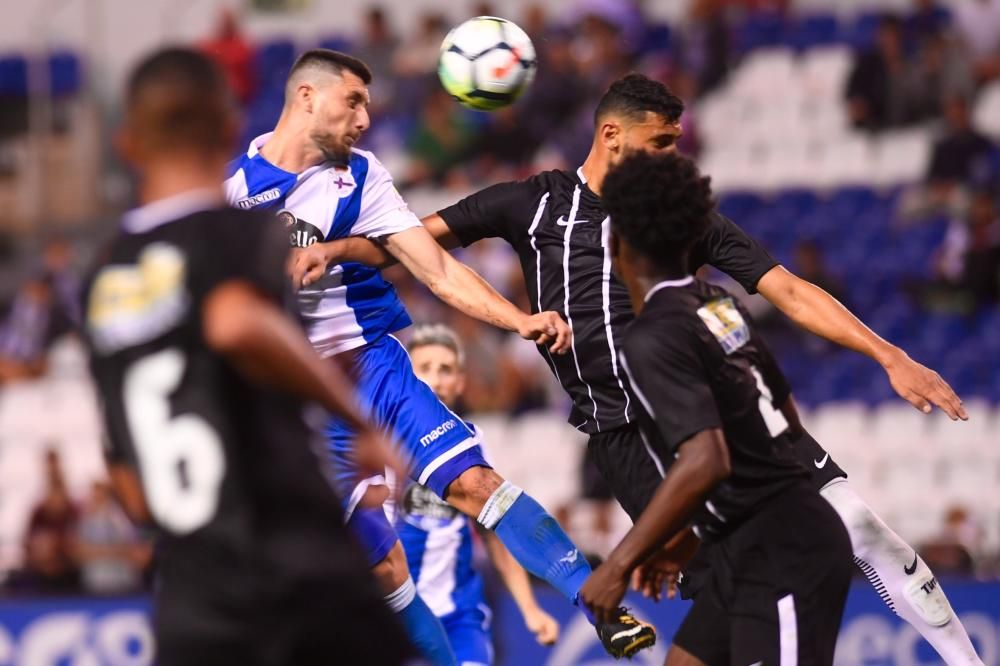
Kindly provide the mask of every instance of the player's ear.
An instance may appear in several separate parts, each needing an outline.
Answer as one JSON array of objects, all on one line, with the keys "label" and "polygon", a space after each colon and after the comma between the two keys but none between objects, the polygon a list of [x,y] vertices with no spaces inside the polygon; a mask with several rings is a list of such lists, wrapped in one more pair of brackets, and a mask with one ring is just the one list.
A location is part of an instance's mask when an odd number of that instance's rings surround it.
[{"label": "player's ear", "polygon": [[622,128],[615,120],[608,120],[602,123],[600,130],[601,139],[606,149],[612,152],[619,152],[621,146],[622,136]]},{"label": "player's ear", "polygon": [[316,89],[311,85],[307,83],[301,83],[296,90],[296,95],[304,111],[308,113],[313,113],[315,104],[315,99]]}]

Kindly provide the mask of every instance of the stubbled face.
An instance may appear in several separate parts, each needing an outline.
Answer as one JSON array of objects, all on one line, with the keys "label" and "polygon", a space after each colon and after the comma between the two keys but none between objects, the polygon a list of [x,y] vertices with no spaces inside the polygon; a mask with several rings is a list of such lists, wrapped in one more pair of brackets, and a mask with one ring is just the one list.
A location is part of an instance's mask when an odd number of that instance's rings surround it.
[{"label": "stubbled face", "polygon": [[418,378],[427,383],[441,401],[449,407],[453,407],[465,389],[465,374],[454,351],[447,347],[435,344],[416,347],[410,350],[411,361],[415,373]]},{"label": "stubbled face", "polygon": [[645,151],[655,155],[676,151],[676,145],[683,132],[679,121],[672,122],[657,114],[647,111],[642,121],[623,122],[621,126],[621,149],[612,158],[612,163],[617,164],[627,155],[633,151]]},{"label": "stubbled face", "polygon": [[310,131],[310,138],[329,160],[346,164],[349,160],[351,149],[371,124],[367,108],[371,99],[367,87],[358,76],[348,71],[343,71],[341,75],[332,75],[324,79],[322,85],[317,86],[314,91]]}]

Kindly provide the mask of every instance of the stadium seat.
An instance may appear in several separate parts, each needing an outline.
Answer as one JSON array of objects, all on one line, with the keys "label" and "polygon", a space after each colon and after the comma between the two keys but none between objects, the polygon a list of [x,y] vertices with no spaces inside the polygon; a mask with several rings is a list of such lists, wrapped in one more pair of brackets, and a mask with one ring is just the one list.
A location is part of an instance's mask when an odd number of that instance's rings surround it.
[{"label": "stadium seat", "polygon": [[994,81],[983,88],[978,94],[973,111],[973,123],[976,128],[996,139],[1000,139],[1000,81]]},{"label": "stadium seat", "polygon": [[26,57],[18,55],[7,55],[0,58],[0,95],[12,97],[26,97],[28,92],[28,66]]},{"label": "stadium seat", "polygon": [[666,23],[658,23],[647,26],[639,52],[642,55],[661,53],[669,53],[672,46],[671,38],[672,34],[670,25]]},{"label": "stadium seat", "polygon": [[51,94],[56,97],[65,97],[79,92],[81,85],[81,68],[79,59],[74,53],[63,51],[51,54],[48,59],[49,77],[49,83]]},{"label": "stadium seat", "polygon": [[755,49],[780,45],[783,41],[785,35],[786,27],[784,16],[780,11],[766,10],[761,10],[748,13],[744,21],[736,26],[735,35],[736,48],[743,54]]},{"label": "stadium seat", "polygon": [[878,12],[865,12],[857,15],[853,20],[841,24],[841,32],[838,39],[854,49],[863,50],[872,47],[882,15]]},{"label": "stadium seat", "polygon": [[791,27],[787,36],[787,44],[798,51],[803,51],[820,46],[835,44],[839,35],[839,26],[837,17],[832,14],[822,13],[804,15],[797,18]]}]

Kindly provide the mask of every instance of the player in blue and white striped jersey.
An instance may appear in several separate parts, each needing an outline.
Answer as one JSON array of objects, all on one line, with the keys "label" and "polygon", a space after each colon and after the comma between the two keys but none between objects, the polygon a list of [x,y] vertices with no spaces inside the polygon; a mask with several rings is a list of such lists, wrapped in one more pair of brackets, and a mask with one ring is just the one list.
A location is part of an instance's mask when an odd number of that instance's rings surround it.
[{"label": "player in blue and white striped jersey", "polygon": [[[407,488],[398,510],[395,524],[419,593],[431,609],[441,620],[460,666],[489,666],[494,662],[490,635],[491,610],[486,606],[481,576],[472,565],[473,547],[472,520],[441,500],[424,486],[413,482]],[[446,405],[453,407],[462,394],[465,384],[463,347],[454,331],[443,325],[423,325],[415,329],[408,345],[415,375],[427,384]],[[527,572],[519,565],[493,533],[483,530],[481,534],[489,557],[514,599],[528,628],[543,645],[550,645],[558,639],[559,623],[542,609],[535,598]],[[480,431],[470,424],[478,436]]]},{"label": "player in blue and white striped jersey", "polygon": [[[532,498],[496,473],[486,462],[473,432],[415,377],[405,350],[391,334],[411,323],[393,288],[375,269],[357,264],[330,265],[304,281],[297,267],[309,264],[325,251],[325,242],[358,235],[377,241],[441,299],[465,313],[563,353],[570,348],[572,332],[554,311],[528,315],[511,304],[471,270],[455,260],[435,242],[394,188],[390,175],[372,154],[353,147],[369,125],[368,112],[370,72],[362,62],[341,53],[320,49],[306,52],[291,69],[285,92],[285,106],[274,132],[254,139],[246,154],[234,161],[226,196],[235,207],[273,209],[288,226],[294,250],[293,281],[299,289],[298,305],[311,341],[324,357],[334,357],[356,377],[360,403],[372,420],[395,435],[409,459],[412,476],[448,503],[493,530],[526,569],[555,586],[573,603],[591,568],[551,516]],[[372,489],[370,484],[355,485],[356,467],[351,455],[354,432],[334,419],[326,430],[349,520],[368,547],[373,569],[390,593],[387,598],[406,623],[411,608],[418,605],[401,546],[381,510],[355,508]],[[607,649],[618,657],[652,645],[656,634],[624,612],[615,622],[598,628]],[[410,625],[414,641],[432,655],[442,644],[422,612],[420,621]]]}]

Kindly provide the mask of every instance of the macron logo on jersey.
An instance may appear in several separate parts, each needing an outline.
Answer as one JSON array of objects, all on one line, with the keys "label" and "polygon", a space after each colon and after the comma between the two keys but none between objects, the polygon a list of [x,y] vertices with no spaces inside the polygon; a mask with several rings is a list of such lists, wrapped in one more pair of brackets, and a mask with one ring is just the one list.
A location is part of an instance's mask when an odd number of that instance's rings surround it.
[{"label": "macron logo on jersey", "polygon": [[243,198],[236,201],[234,205],[239,209],[248,210],[258,205],[275,200],[281,197],[281,190],[278,188],[273,188],[252,196]]},{"label": "macron logo on jersey", "polygon": [[426,447],[448,432],[456,428],[457,424],[454,419],[450,419],[420,438],[421,445]]}]

